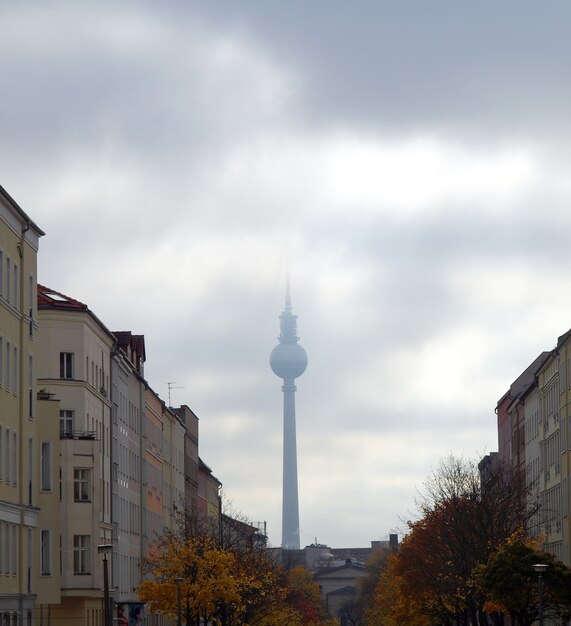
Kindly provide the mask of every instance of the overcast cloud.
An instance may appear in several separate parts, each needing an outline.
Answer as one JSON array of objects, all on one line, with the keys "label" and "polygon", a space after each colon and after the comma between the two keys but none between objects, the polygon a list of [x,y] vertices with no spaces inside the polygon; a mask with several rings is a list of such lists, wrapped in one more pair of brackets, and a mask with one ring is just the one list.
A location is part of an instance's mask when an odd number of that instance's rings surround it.
[{"label": "overcast cloud", "polygon": [[291,274],[293,307],[310,366],[297,383],[298,451],[302,544],[317,540],[335,546],[363,546],[398,529],[414,508],[415,493],[440,457],[451,452],[476,457],[497,448],[494,406],[514,378],[571,326],[570,232],[570,5],[565,2],[312,2],[0,2],[0,183],[47,234],[41,241],[39,281],[86,303],[111,328],[145,334],[147,347],[147,379],[166,401],[168,381],[175,381],[172,404],[188,404],[200,417],[200,454],[222,481],[233,506],[254,520],[266,520],[273,545],[281,541],[281,381],[272,374],[268,360],[278,334],[287,265]]}]

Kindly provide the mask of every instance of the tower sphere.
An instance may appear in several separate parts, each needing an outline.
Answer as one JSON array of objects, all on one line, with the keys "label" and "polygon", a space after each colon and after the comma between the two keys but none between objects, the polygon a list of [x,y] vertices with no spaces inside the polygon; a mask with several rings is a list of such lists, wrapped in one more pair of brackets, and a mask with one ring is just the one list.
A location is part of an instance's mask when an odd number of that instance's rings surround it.
[{"label": "tower sphere", "polygon": [[302,375],[306,369],[308,362],[307,354],[304,348],[297,343],[280,343],[273,348],[270,357],[270,365],[274,373],[279,377],[283,379],[293,379]]}]

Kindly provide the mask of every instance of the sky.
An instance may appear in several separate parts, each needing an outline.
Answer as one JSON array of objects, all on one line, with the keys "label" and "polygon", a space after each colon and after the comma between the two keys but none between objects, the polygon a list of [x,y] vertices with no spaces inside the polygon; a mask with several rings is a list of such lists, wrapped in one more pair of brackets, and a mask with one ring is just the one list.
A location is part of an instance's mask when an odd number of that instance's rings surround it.
[{"label": "sky", "polygon": [[336,547],[363,547],[403,530],[427,475],[449,454],[476,459],[497,448],[495,404],[518,375],[571,326],[570,274],[571,172],[571,6],[568,2],[340,1],[84,1],[0,1],[0,183],[44,231],[39,254],[39,282],[85,303],[110,328],[146,335],[146,379],[166,402],[170,381],[172,405],[188,404],[200,418],[200,455],[224,485],[225,498],[248,519],[266,522],[271,545],[281,544],[282,381],[269,370],[269,355],[277,340],[288,270],[300,341],[310,357],[307,371],[297,381],[297,425],[301,544],[323,543]]}]

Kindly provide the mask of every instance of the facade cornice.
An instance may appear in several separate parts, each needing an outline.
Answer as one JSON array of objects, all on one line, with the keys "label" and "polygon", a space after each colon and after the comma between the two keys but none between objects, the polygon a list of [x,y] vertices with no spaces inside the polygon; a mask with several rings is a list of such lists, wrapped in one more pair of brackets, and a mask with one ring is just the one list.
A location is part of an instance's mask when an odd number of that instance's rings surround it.
[{"label": "facade cornice", "polygon": [[35,237],[26,236],[26,240],[37,252],[38,246],[38,239],[46,234],[38,227],[4,188],[0,184],[0,207],[9,210],[12,216],[16,219],[20,226],[27,225],[23,232],[19,232],[13,219],[9,216],[5,214],[5,210],[0,213],[0,215],[5,221],[19,237],[23,234],[27,235],[31,229]]},{"label": "facade cornice", "polygon": [[[71,306],[55,306],[48,304],[38,304],[38,315],[42,314],[51,319],[60,319],[69,324],[69,316],[75,316],[77,322],[86,323],[90,329],[108,344],[110,348],[117,343],[114,335],[96,315],[87,307],[83,309]],[[58,315],[60,313],[63,315]]]}]

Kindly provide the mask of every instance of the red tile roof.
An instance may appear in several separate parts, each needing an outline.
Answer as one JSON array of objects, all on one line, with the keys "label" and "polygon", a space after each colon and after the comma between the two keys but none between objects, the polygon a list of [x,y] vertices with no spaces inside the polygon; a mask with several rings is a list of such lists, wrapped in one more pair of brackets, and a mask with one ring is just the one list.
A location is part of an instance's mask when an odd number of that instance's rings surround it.
[{"label": "red tile roof", "polygon": [[146,359],[146,355],[144,335],[135,335],[130,332],[132,331],[112,331],[117,340],[118,346],[128,354],[135,352],[139,358],[144,362]]},{"label": "red tile roof", "polygon": [[39,284],[37,286],[37,300],[38,308],[59,308],[61,309],[88,310],[88,306],[81,302],[54,290]]}]

